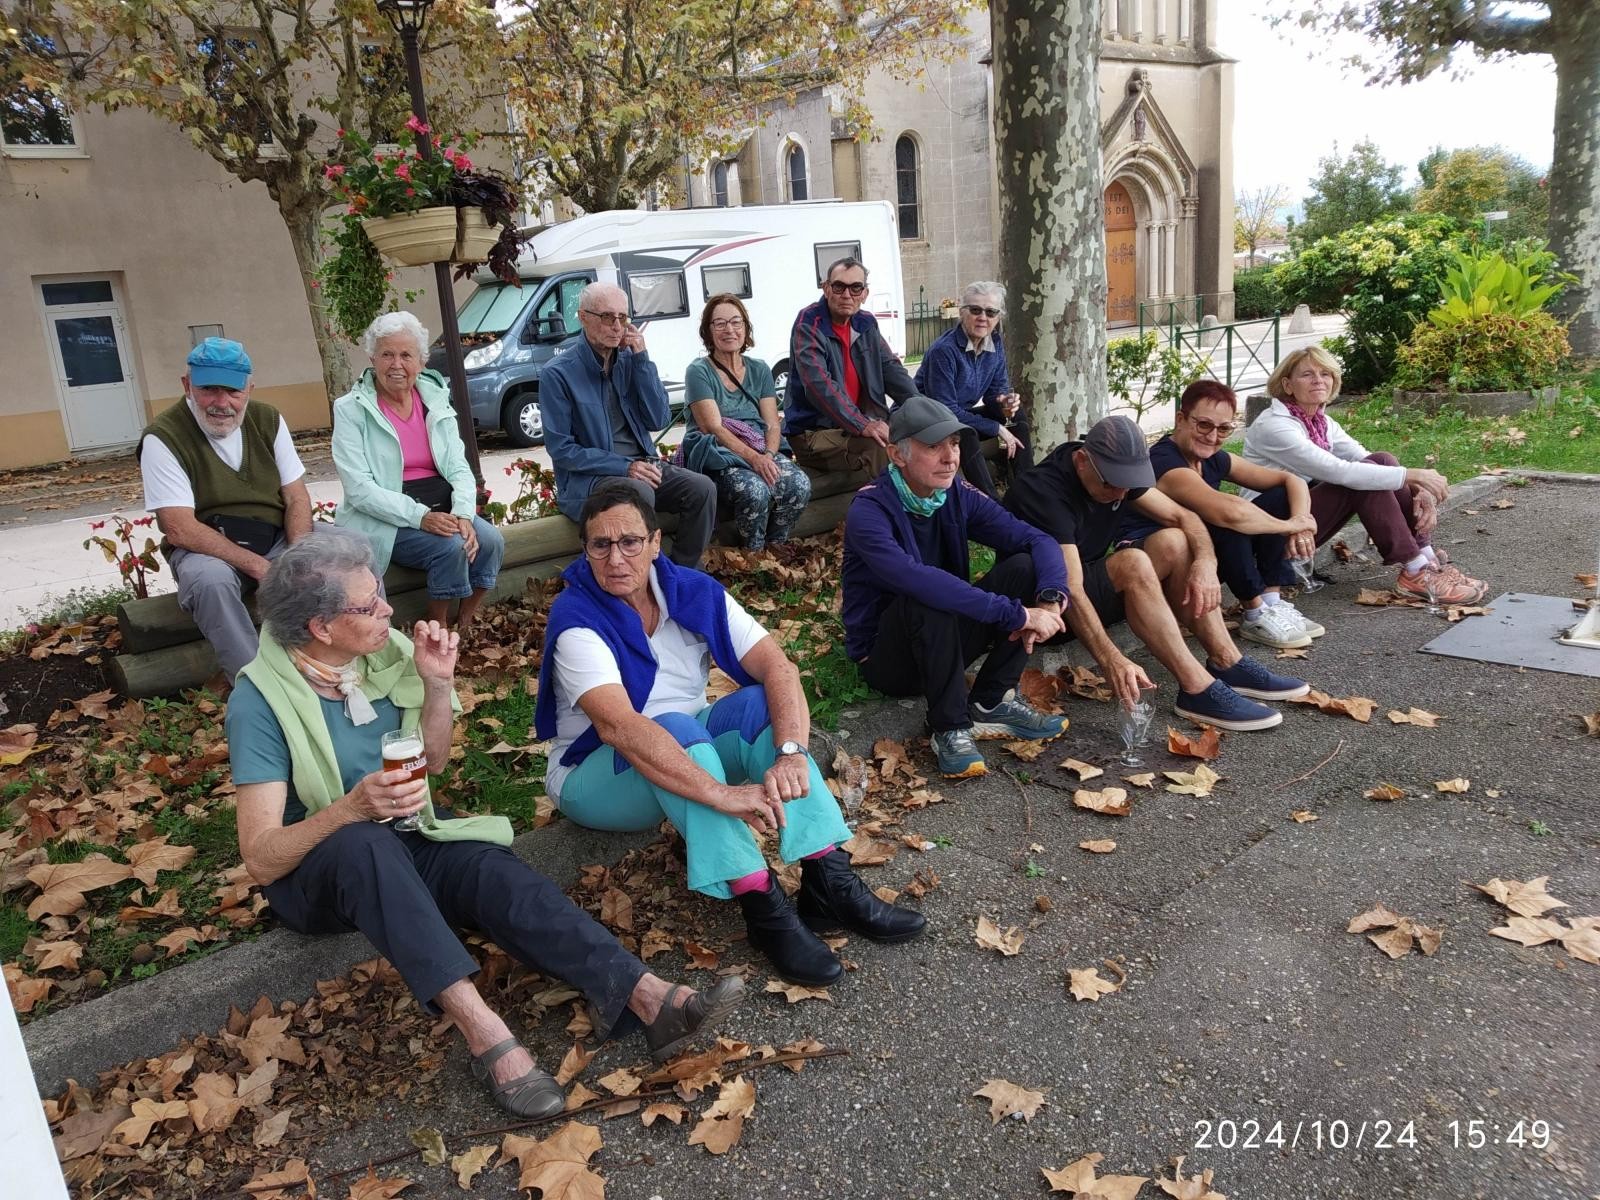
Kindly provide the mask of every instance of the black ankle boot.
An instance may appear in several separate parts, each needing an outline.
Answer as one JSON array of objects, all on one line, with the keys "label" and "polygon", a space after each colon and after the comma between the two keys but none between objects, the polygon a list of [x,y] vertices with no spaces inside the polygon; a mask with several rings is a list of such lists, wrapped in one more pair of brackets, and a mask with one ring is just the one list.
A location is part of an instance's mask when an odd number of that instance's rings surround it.
[{"label": "black ankle boot", "polygon": [[871,892],[851,867],[848,854],[836,847],[823,857],[802,859],[802,883],[797,904],[800,919],[813,930],[846,929],[880,943],[896,943],[908,941],[920,935],[925,928],[926,918],[918,912],[886,903]]},{"label": "black ankle boot", "polygon": [[790,982],[815,987],[825,986],[834,982],[842,975],[843,969],[834,953],[809,929],[801,923],[777,879],[770,872],[766,890],[744,892],[737,897],[746,922],[749,944],[766,957],[778,975]]}]

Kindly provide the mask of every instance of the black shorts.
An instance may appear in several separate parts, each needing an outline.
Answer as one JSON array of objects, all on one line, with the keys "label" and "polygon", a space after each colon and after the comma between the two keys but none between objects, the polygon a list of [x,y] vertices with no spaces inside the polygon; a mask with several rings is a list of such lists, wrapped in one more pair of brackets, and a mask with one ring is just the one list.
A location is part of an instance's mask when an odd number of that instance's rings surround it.
[{"label": "black shorts", "polygon": [[[1125,620],[1125,610],[1122,598],[1113,585],[1109,577],[1106,556],[1082,565],[1084,592],[1103,626],[1109,627]],[[1050,640],[1049,644],[1056,644],[1075,639],[1070,623],[1063,633]]]}]

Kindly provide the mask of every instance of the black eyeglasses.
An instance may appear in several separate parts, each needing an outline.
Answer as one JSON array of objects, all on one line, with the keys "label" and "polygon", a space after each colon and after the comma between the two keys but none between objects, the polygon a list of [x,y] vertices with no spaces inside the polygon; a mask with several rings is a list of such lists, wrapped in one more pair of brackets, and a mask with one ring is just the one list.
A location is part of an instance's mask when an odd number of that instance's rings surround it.
[{"label": "black eyeglasses", "polygon": [[625,313],[607,313],[594,310],[582,309],[581,311],[594,317],[604,325],[625,326],[629,323],[629,315]]},{"label": "black eyeglasses", "polygon": [[603,538],[590,539],[585,545],[585,552],[589,558],[598,561],[604,561],[609,558],[613,548],[620,550],[623,556],[630,558],[638,556],[649,538],[637,535],[625,535],[617,539]]},{"label": "black eyeglasses", "polygon": [[847,282],[835,280],[828,283],[827,287],[829,291],[836,295],[848,294],[854,296],[860,296],[866,292],[868,286],[863,282]]},{"label": "black eyeglasses", "polygon": [[972,315],[976,316],[981,315],[993,319],[997,318],[1002,315],[1002,310],[997,308],[987,307],[979,305],[965,305],[965,311]]}]

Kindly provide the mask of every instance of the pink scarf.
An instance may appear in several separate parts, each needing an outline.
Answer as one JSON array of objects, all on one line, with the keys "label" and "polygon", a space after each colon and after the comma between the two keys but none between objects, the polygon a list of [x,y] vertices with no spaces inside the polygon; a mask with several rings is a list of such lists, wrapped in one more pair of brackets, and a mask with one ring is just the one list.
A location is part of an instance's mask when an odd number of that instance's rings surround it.
[{"label": "pink scarf", "polygon": [[1331,451],[1328,427],[1328,420],[1323,406],[1318,406],[1313,416],[1308,414],[1292,401],[1285,404],[1288,410],[1303,426],[1313,444],[1326,451]]}]

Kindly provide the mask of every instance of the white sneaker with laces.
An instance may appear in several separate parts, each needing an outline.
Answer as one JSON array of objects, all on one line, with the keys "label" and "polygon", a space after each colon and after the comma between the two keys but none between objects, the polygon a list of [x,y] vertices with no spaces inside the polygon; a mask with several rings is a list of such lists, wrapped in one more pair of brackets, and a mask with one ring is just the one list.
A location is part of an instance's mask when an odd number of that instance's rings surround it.
[{"label": "white sneaker with laces", "polygon": [[1257,609],[1248,611],[1240,626],[1240,636],[1245,639],[1279,649],[1299,648],[1311,645],[1312,637],[1306,632],[1297,616],[1284,611],[1285,605],[1281,602],[1276,605],[1263,605]]},{"label": "white sneaker with laces", "polygon": [[1300,622],[1303,632],[1313,639],[1321,637],[1327,632],[1323,626],[1307,617],[1291,602],[1281,599],[1272,607],[1285,612],[1294,619]]}]

